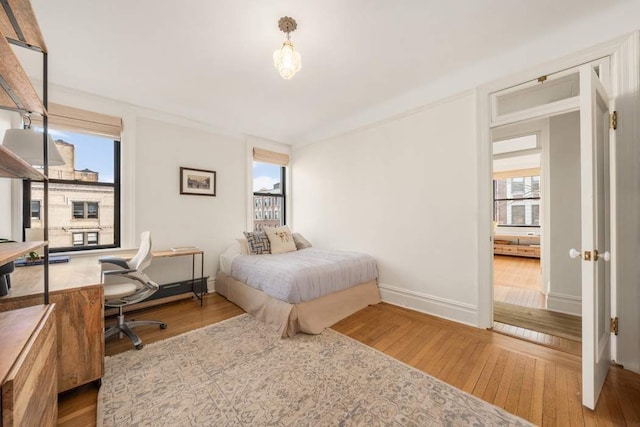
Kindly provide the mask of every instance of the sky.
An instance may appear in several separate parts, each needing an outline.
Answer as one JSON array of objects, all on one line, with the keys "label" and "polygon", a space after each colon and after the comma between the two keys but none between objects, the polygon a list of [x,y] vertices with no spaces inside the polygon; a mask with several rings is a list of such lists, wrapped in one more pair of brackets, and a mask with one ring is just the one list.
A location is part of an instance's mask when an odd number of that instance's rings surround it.
[{"label": "sky", "polygon": [[[53,130],[49,130],[49,133],[54,140],[61,139],[75,146],[75,170],[82,170],[86,168],[99,173],[99,182],[103,182],[114,183],[114,168],[113,139],[105,137],[84,134]],[[43,129],[35,129],[41,131]]]},{"label": "sky", "polygon": [[263,189],[271,190],[274,184],[280,182],[281,167],[277,165],[266,163],[257,162],[253,161],[253,192]]}]

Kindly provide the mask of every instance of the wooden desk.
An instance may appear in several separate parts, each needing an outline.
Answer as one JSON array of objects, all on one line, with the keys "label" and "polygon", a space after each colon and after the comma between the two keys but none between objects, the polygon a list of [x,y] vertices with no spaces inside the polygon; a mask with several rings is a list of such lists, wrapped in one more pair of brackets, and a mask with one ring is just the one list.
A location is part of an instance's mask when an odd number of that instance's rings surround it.
[{"label": "wooden desk", "polygon": [[195,290],[195,285],[196,281],[195,272],[195,259],[196,255],[200,255],[200,264],[201,268],[199,280],[202,281],[204,278],[204,250],[195,247],[193,248],[187,248],[179,250],[171,250],[151,251],[154,258],[161,258],[165,257],[169,258],[173,257],[188,256],[192,256],[192,274],[191,281],[192,287],[192,292],[200,301],[200,305],[203,306],[203,301],[205,286],[203,285],[200,286],[200,295]]},{"label": "wooden desk", "polygon": [[34,241],[30,242],[9,242],[0,244],[0,265],[3,265],[25,255],[29,254],[30,252],[35,251],[45,246],[48,243],[44,241]]}]

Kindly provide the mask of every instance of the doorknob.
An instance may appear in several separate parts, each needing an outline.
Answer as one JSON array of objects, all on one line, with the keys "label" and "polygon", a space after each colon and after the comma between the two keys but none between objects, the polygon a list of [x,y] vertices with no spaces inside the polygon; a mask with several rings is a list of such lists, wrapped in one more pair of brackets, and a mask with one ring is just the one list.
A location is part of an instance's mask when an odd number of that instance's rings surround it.
[{"label": "doorknob", "polygon": [[581,253],[575,249],[571,248],[569,252],[569,256],[573,259],[580,257],[581,259]]},{"label": "doorknob", "polygon": [[605,251],[605,252],[601,254],[602,259],[607,262],[610,261],[611,257],[610,253],[609,251]]}]

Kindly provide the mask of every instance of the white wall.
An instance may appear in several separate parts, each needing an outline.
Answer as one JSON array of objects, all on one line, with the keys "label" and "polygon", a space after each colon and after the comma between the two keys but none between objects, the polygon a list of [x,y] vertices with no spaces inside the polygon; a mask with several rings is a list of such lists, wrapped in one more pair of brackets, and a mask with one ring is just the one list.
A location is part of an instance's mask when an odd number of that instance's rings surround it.
[{"label": "white wall", "polygon": [[548,198],[550,205],[549,229],[546,235],[549,240],[549,292],[547,300],[547,309],[581,315],[581,264],[579,260],[571,259],[568,255],[569,249],[574,248],[580,251],[581,245],[580,167],[580,128],[579,111],[550,118],[549,165],[549,193]]},{"label": "white wall", "polygon": [[[149,229],[152,233],[154,248],[168,248],[178,246],[196,246],[205,250],[205,274],[214,277],[218,267],[218,256],[245,228],[245,145],[243,140],[206,131],[146,118],[138,118],[136,129],[135,198],[135,229],[138,233]],[[179,170],[180,166],[216,171],[216,197],[188,195],[179,195]],[[167,283],[185,278],[185,272],[190,273],[190,257],[182,257],[178,259],[156,259],[147,273],[161,282]]]},{"label": "white wall", "polygon": [[[214,276],[217,270],[219,254],[245,229],[246,213],[246,143],[243,135],[226,132],[206,124],[51,84],[49,101],[123,118],[123,129],[121,141],[122,157],[121,202],[121,248],[126,249],[137,248],[140,232],[151,230],[154,249],[166,249],[176,246],[198,246],[205,250],[205,275]],[[179,195],[179,170],[181,166],[217,171],[217,197]],[[156,259],[147,272],[160,283],[166,283],[191,277],[190,257],[181,257],[174,259]],[[21,197],[14,190],[13,205]],[[0,186],[0,201],[7,194]],[[83,256],[79,252],[71,256]]]},{"label": "white wall", "polygon": [[307,237],[315,246],[336,249],[361,251],[373,255],[378,262],[380,288],[384,300],[467,323],[476,324],[477,292],[477,161],[475,107],[475,96],[468,92],[409,114],[318,143],[293,149],[293,228]]}]

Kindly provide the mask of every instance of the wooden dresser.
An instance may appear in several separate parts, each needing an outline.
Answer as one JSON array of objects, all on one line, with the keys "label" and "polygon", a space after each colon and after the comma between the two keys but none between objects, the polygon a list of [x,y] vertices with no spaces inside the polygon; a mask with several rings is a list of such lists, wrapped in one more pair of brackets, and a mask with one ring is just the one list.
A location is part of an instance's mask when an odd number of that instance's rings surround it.
[{"label": "wooden dresser", "polygon": [[3,427],[16,426],[55,426],[57,422],[57,362],[55,318],[54,305],[39,305],[31,307],[0,313],[0,355],[1,401],[1,418]]},{"label": "wooden dresser", "polygon": [[516,235],[494,234],[494,254],[499,255],[506,255],[523,257],[540,258],[540,235]]},{"label": "wooden dresser", "polygon": [[[57,346],[58,364],[58,392],[63,392],[87,383],[101,379],[104,368],[104,306],[103,287],[99,284],[65,289],[57,289],[50,292],[50,302],[56,304],[57,308],[56,325],[58,340]],[[0,312],[42,304],[42,293],[6,298],[0,301]]]}]

